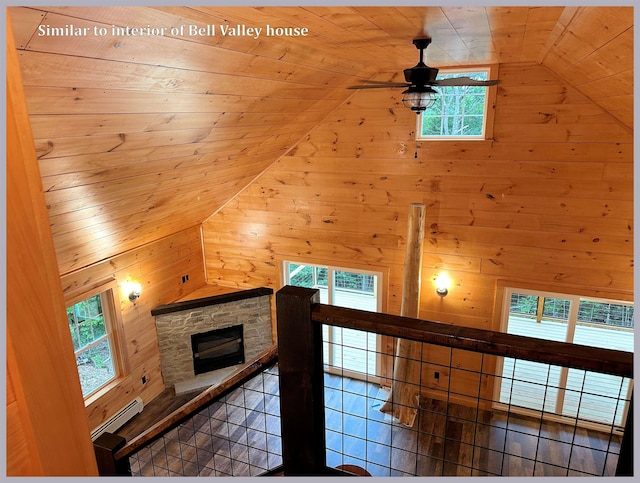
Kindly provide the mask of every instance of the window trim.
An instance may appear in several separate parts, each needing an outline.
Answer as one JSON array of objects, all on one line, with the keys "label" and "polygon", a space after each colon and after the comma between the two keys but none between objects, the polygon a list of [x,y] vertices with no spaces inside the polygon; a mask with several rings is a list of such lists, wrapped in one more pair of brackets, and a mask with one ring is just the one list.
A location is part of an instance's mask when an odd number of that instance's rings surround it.
[{"label": "window trim", "polygon": [[[483,127],[481,135],[447,136],[421,136],[422,126],[423,112],[416,116],[416,141],[485,141],[493,139],[494,131],[495,105],[497,94],[497,86],[486,86],[486,91],[484,111]],[[450,68],[443,68],[439,69],[439,73],[446,74],[462,74],[475,72],[486,71],[488,80],[494,79],[498,78],[498,66],[493,64],[491,65],[484,65]]]},{"label": "window trim", "polygon": [[114,366],[114,377],[84,397],[85,407],[89,405],[111,388],[114,384],[118,384],[130,371],[129,363],[126,351],[126,341],[124,335],[124,328],[122,316],[119,306],[119,287],[115,278],[95,285],[87,291],[77,292],[65,298],[65,307],[67,308],[96,295],[100,295],[102,307],[111,347]]},{"label": "window trim", "polygon": [[[388,269],[382,267],[357,265],[348,267],[340,266],[320,260],[311,260],[300,257],[287,258],[279,260],[281,269],[280,272],[280,286],[282,287],[286,285],[289,279],[289,265],[293,264],[327,268],[329,270],[328,279],[329,284],[328,291],[328,304],[332,305],[332,294],[329,288],[334,286],[332,271],[340,271],[378,276],[377,282],[374,286],[374,290],[376,298],[376,309],[378,313],[386,311],[386,292],[385,288],[388,278]],[[382,347],[385,343],[384,336],[376,333],[376,375],[366,374],[361,373],[331,365],[325,364],[325,369],[328,373],[345,376],[377,383],[381,383],[387,376],[387,369],[381,356],[383,355]]]},{"label": "window trim", "polygon": [[[498,280],[496,284],[496,293],[494,307],[493,329],[506,334],[508,323],[510,294],[514,292],[548,298],[563,298],[572,300],[571,309],[567,322],[567,339],[572,339],[569,343],[573,343],[575,328],[578,322],[579,301],[588,300],[604,303],[613,303],[621,305],[635,306],[633,296],[622,293],[612,293],[596,290],[586,289],[582,290],[575,287],[552,287],[509,280]],[[573,421],[572,416],[550,413],[533,409],[508,407],[509,405],[500,401],[501,384],[497,381],[502,377],[504,358],[497,356],[494,360],[494,368],[495,374],[492,394],[493,408],[513,411],[522,414],[538,418],[542,415],[549,420],[564,423],[568,421]],[[560,388],[559,397],[556,403],[556,412],[563,406],[568,370],[563,370],[559,384]],[[577,418],[578,426],[597,430],[608,429],[606,424]],[[620,427],[616,426],[613,431],[617,433],[625,426],[628,413],[629,405],[625,405],[622,416]],[[632,393],[634,385],[633,377],[629,382],[626,398]]]}]

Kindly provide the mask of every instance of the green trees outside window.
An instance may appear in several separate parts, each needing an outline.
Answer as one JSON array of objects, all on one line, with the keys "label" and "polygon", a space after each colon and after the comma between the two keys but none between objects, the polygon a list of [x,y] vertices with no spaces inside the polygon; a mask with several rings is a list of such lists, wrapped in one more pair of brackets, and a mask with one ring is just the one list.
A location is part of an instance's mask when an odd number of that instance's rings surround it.
[{"label": "green trees outside window", "polygon": [[[436,87],[439,93],[435,104],[421,114],[419,139],[446,137],[483,137],[484,133],[487,88],[480,86],[448,86],[444,87]],[[438,75],[437,79],[442,79],[465,76],[478,80],[488,80],[488,71],[448,73]]]},{"label": "green trees outside window", "polygon": [[109,322],[106,318],[103,308],[103,294],[97,294],[79,302],[67,308],[69,327],[73,343],[83,396],[86,397],[114,378],[116,373],[110,337]]}]

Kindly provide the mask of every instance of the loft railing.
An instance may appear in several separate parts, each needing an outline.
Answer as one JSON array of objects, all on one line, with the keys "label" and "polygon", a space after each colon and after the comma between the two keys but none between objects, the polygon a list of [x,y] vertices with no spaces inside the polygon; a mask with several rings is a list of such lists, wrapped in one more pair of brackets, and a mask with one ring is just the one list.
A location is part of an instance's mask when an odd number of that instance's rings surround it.
[{"label": "loft railing", "polygon": [[277,346],[272,346],[240,368],[219,384],[208,389],[139,435],[128,442],[116,435],[104,433],[94,443],[100,476],[118,475],[141,476],[255,476],[278,471],[281,464],[278,385],[278,374],[275,368],[278,358]]},{"label": "loft railing", "polygon": [[[279,354],[283,471],[285,475],[320,475],[330,473],[337,462],[388,472],[385,475],[413,474],[504,475],[518,476],[557,475],[633,475],[633,408],[632,393],[613,396],[618,405],[628,402],[629,406],[621,442],[615,443],[615,423],[611,423],[609,434],[598,440],[604,447],[589,454],[594,461],[584,463],[583,456],[594,448],[580,439],[599,434],[581,427],[576,414],[573,425],[566,425],[561,418],[557,425],[560,436],[553,436],[544,418],[536,416],[523,419],[512,413],[516,408],[508,406],[506,414],[493,411],[493,398],[487,395],[487,387],[501,383],[506,377],[495,374],[496,361],[503,358],[517,362],[526,361],[614,376],[633,384],[633,353],[589,347],[377,313],[319,304],[319,290],[288,286],[276,293]],[[346,408],[346,399],[372,401],[371,396],[350,392],[340,381],[338,393],[326,385],[327,377],[324,373],[323,344],[322,325],[350,329],[420,342],[421,346],[449,351],[448,362],[430,360],[429,350],[417,358],[420,365],[448,370],[450,378],[444,388],[420,384],[419,391],[428,402],[421,401],[418,422],[411,428],[401,427],[380,417],[368,418],[370,407]],[[413,452],[384,441],[357,434],[362,427],[372,432],[386,427],[389,434],[414,446]],[[575,391],[578,396],[577,415],[588,401],[597,397],[582,388]],[[452,374],[456,372],[474,383],[457,389],[451,384]],[[475,354],[477,363],[453,362],[454,354]],[[548,382],[542,385],[545,393],[560,389]],[[522,454],[528,441],[533,441],[531,454]],[[334,407],[329,400],[335,392],[338,402]],[[510,437],[518,449],[514,452],[509,449]],[[508,380],[512,387],[519,381],[514,377]],[[499,438],[503,438],[499,450],[494,446]],[[413,457],[413,470],[405,463]],[[360,453],[349,453],[349,445]],[[445,428],[440,431],[435,428],[439,424]],[[426,468],[434,473],[420,473]],[[351,420],[353,430],[346,428]]]},{"label": "loft railing", "polygon": [[[505,377],[494,374],[496,357],[511,358],[516,362],[531,361],[632,378],[632,354],[586,347],[319,304],[319,291],[287,286],[276,294],[279,348],[266,351],[220,385],[210,389],[128,443],[113,435],[105,434],[96,441],[96,453],[102,475],[123,474],[158,476],[248,476],[273,474],[280,471],[287,475],[344,475],[337,468],[358,474],[389,475],[485,475],[632,474],[633,408],[629,409],[621,444],[612,430],[596,441],[604,447],[592,450],[593,440],[582,442],[585,431],[576,424],[561,436],[553,436],[541,418],[524,420],[511,415],[516,408],[509,406],[506,414],[486,409],[493,402],[484,389],[488,380],[497,383]],[[450,378],[436,388],[421,380],[419,390],[423,396],[414,427],[400,426],[375,408],[384,402],[364,383],[324,373],[322,326],[326,325],[419,341],[427,350],[417,362]],[[592,468],[581,468],[572,461],[582,461],[588,452],[597,454]],[[460,389],[451,384],[454,372],[472,383]],[[478,354],[477,367],[461,361],[460,354]],[[538,441],[532,454],[524,451],[534,432]],[[514,456],[506,446],[512,436],[518,448]],[[557,461],[563,452],[568,452],[567,462]],[[449,351],[448,360],[434,349]],[[518,382],[515,377],[508,380],[512,387]],[[578,391],[580,399],[590,394]],[[502,443],[495,434],[504,435]],[[362,401],[375,402],[368,407]]]}]

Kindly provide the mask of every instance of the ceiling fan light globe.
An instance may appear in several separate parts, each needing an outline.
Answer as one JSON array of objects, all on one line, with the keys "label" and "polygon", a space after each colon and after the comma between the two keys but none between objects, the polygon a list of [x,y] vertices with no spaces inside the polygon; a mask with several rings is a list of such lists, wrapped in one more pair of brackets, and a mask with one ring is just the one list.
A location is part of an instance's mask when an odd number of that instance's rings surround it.
[{"label": "ceiling fan light globe", "polygon": [[424,111],[435,103],[436,99],[436,93],[433,91],[419,92],[408,89],[403,92],[402,102],[404,106],[417,113],[417,114]]}]

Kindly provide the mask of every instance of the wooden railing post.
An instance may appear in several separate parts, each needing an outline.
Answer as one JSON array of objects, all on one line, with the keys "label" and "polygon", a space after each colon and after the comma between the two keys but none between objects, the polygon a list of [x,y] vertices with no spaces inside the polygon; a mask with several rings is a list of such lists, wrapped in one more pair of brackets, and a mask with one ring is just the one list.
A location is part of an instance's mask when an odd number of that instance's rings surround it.
[{"label": "wooden railing post", "polygon": [[93,443],[99,475],[102,476],[131,476],[131,471],[129,463],[129,458],[125,458],[121,460],[116,460],[114,455],[119,449],[125,445],[126,441],[123,437],[106,432],[98,437]]},{"label": "wooden railing post", "polygon": [[633,441],[634,437],[633,430],[633,393],[632,393],[629,405],[627,419],[625,426],[625,429],[621,445],[616,471],[616,476],[633,476],[633,460],[634,456],[633,451]]},{"label": "wooden railing post", "polygon": [[276,305],[278,342],[283,470],[285,476],[304,475],[320,475],[326,473],[326,455],[322,350],[322,325],[311,323],[311,311],[312,305],[320,302],[318,290],[290,286],[286,286],[276,293]]}]

